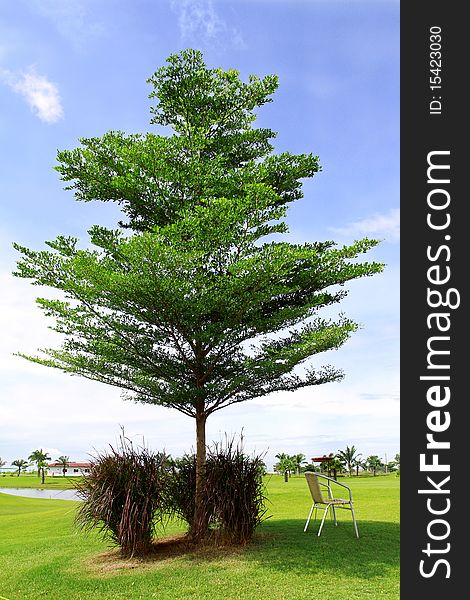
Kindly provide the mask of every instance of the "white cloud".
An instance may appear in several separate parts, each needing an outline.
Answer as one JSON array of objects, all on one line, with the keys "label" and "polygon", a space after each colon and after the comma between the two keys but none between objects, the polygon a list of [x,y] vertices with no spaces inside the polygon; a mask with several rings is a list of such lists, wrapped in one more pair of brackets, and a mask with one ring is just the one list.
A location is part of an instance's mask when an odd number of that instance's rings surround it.
[{"label": "white cloud", "polygon": [[28,373],[37,373],[37,368],[31,363],[14,355],[17,352],[35,354],[38,347],[55,347],[60,339],[59,335],[46,327],[50,324],[35,302],[35,298],[41,295],[51,297],[53,296],[36,287],[31,286],[27,281],[15,278],[8,272],[0,272],[0,287],[2,293],[0,297],[0,330],[2,334],[0,338],[0,371],[10,369],[15,370],[20,378],[26,377]]},{"label": "white cloud", "polygon": [[378,214],[355,221],[343,227],[335,228],[331,228],[332,231],[341,235],[365,235],[383,238],[388,241],[394,242],[399,240],[400,230],[400,212],[398,208],[392,209],[386,214]]},{"label": "white cloud", "polygon": [[36,73],[33,67],[27,71],[20,73],[15,73],[8,70],[0,70],[0,80],[7,85],[15,92],[22,95],[39,119],[47,123],[51,124],[56,122],[63,118],[63,109],[58,88],[56,84],[48,80],[46,76]]},{"label": "white cloud", "polygon": [[282,451],[291,454],[304,453],[309,458],[318,454],[334,452],[353,443],[363,455],[377,454],[384,457],[386,453],[390,459],[399,451],[399,423],[400,411],[398,384],[394,385],[391,393],[384,393],[379,385],[365,380],[363,385],[347,383],[331,384],[299,390],[293,394],[282,392],[231,407],[209,418],[207,425],[207,439],[212,440],[222,439],[223,432],[238,433],[243,429],[246,451],[251,452],[267,452],[265,461],[270,468],[275,461],[275,454]]},{"label": "white cloud", "polygon": [[42,450],[44,453],[50,456],[52,461],[54,461],[58,459],[58,457],[63,455],[64,454],[60,449],[56,448],[52,448],[44,445],[40,445],[38,449]]},{"label": "white cloud", "polygon": [[177,15],[181,39],[186,42],[195,42],[201,45],[213,44],[219,41],[227,42],[229,40],[233,47],[240,49],[246,47],[241,33],[236,27],[229,27],[225,21],[217,14],[212,0],[172,0],[171,5],[173,10]]}]

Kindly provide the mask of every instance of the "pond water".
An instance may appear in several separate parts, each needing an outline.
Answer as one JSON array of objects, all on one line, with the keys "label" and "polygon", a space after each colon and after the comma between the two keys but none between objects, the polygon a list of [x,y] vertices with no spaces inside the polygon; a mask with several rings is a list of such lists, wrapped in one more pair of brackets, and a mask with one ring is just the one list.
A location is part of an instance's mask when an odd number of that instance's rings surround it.
[{"label": "pond water", "polygon": [[71,489],[59,490],[28,488],[4,488],[0,487],[0,492],[2,493],[20,496],[36,498],[71,500],[79,500],[76,490]]}]

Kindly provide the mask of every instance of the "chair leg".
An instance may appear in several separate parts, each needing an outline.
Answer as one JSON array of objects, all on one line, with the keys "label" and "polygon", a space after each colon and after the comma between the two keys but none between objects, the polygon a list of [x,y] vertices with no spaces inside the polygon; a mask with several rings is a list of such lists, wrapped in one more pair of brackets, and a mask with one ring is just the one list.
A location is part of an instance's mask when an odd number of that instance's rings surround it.
[{"label": "chair leg", "polygon": [[359,535],[356,521],[355,516],[353,505],[352,501],[350,505],[351,506],[351,510],[354,526],[357,539],[358,537],[359,539]]},{"label": "chair leg", "polygon": [[326,507],[317,535],[320,536],[323,525],[329,509],[330,508],[330,504],[329,503]]},{"label": "chair leg", "polygon": [[334,519],[334,523],[336,527],[338,524],[337,525],[336,511],[334,505],[332,505],[332,510]]},{"label": "chair leg", "polygon": [[315,506],[315,503],[313,503],[308,516],[304,529],[304,532],[306,532],[308,526],[313,510]]}]

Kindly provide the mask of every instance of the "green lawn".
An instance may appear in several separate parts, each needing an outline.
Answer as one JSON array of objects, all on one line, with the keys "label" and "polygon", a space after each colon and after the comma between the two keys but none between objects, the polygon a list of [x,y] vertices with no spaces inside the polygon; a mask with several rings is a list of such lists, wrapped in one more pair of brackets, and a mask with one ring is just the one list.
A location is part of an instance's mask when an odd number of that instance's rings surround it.
[{"label": "green lawn", "polygon": [[[269,510],[273,516],[262,525],[253,543],[238,551],[201,551],[190,554],[162,554],[161,558],[146,561],[122,560],[94,535],[85,535],[74,530],[73,521],[76,502],[60,500],[39,500],[0,494],[0,597],[15,600],[48,598],[54,600],[149,600],[156,598],[163,600],[282,600],[358,600],[399,599],[399,478],[392,475],[373,478],[343,478],[344,482],[352,487],[361,539],[355,539],[350,512],[338,511],[339,525],[336,529],[329,519],[319,539],[316,534],[317,526],[312,522],[307,533],[302,531],[311,503],[305,478],[293,478],[286,484],[280,476],[271,477],[268,484]],[[180,525],[174,524],[165,531],[167,535],[183,531]]]},{"label": "green lawn", "polygon": [[74,488],[78,480],[83,479],[80,477],[76,477],[46,476],[44,484],[41,483],[41,478],[36,475],[22,474],[20,476],[8,474],[0,476],[0,488],[5,487],[31,488],[54,489],[67,489]]}]

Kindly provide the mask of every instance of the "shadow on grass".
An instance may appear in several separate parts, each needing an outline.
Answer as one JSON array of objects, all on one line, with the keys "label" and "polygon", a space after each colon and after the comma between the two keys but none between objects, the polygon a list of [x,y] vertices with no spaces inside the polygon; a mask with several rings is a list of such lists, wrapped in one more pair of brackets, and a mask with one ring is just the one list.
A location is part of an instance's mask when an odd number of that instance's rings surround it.
[{"label": "shadow on grass", "polygon": [[352,576],[371,580],[389,569],[398,569],[400,560],[400,528],[398,523],[374,521],[358,521],[359,539],[355,536],[352,521],[340,520],[336,528],[332,522],[326,522],[320,537],[317,536],[319,521],[311,522],[307,531],[303,532],[305,520],[293,519],[291,520],[279,520],[271,524],[267,521],[261,528],[251,547],[251,551],[246,553],[246,558],[254,560],[262,567],[281,572],[285,571],[299,574],[331,571],[331,577]]},{"label": "shadow on grass", "polygon": [[259,529],[252,542],[244,546],[215,546],[211,543],[196,546],[190,542],[184,534],[166,536],[155,542],[152,552],[144,557],[125,558],[115,549],[92,557],[87,566],[92,572],[104,574],[135,568],[161,568],[174,559],[183,558],[190,564],[201,565],[214,562],[237,560],[255,563],[258,569],[301,575],[330,574],[332,579],[344,576],[370,580],[382,576],[389,570],[398,570],[400,557],[399,546],[399,523],[372,521],[358,521],[360,539],[356,538],[351,520],[340,520],[336,528],[332,522],[326,522],[321,537],[317,536],[319,521],[311,522],[307,532],[303,532],[305,520],[293,519],[286,520],[266,521]]},{"label": "shadow on grass", "polygon": [[202,566],[238,558],[245,559],[245,554],[253,545],[240,546],[230,545],[219,545],[209,542],[198,544],[192,543],[184,533],[168,535],[155,540],[149,552],[144,555],[129,557],[122,554],[118,548],[112,548],[104,552],[87,557],[83,563],[85,570],[94,575],[107,575],[136,569],[145,570],[153,570],[167,567],[174,559],[183,559],[189,565]]}]

